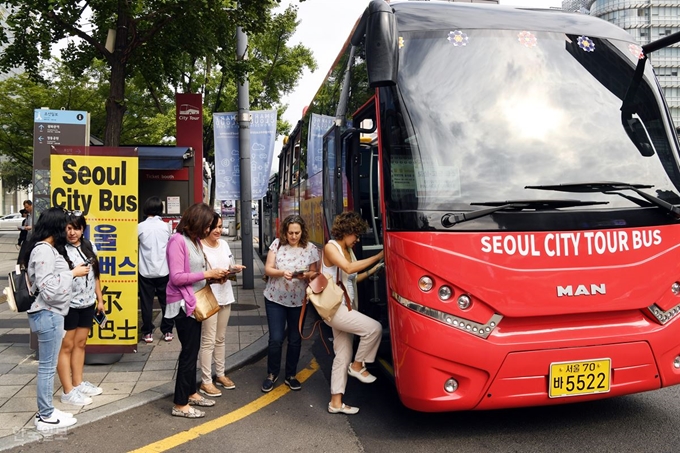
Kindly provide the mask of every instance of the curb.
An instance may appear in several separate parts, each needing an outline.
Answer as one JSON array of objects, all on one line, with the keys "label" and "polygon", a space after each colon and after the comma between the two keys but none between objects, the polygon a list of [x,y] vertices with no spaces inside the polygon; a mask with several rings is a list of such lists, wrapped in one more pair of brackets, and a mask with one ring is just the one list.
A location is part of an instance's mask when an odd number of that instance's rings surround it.
[{"label": "curb", "polygon": [[[169,396],[174,393],[174,380],[139,393],[77,415],[78,423],[74,427],[78,427],[101,420],[114,415],[139,407],[143,405]],[[266,332],[262,337],[238,352],[227,357],[225,361],[225,372],[230,373],[258,360],[265,355],[268,347],[269,336]],[[25,439],[18,439],[3,441],[0,451],[4,451],[38,441],[42,441],[46,436],[33,429],[29,429]],[[197,381],[200,381],[200,370],[197,370]],[[66,433],[59,433],[60,436]]]}]

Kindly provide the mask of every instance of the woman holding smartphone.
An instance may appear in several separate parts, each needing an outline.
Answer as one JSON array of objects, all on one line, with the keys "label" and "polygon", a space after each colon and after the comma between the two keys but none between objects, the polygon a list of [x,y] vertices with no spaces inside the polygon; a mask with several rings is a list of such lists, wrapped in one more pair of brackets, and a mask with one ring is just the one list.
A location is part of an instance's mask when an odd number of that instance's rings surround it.
[{"label": "woman holding smartphone", "polygon": [[213,209],[205,203],[198,203],[191,206],[184,212],[178,225],[168,244],[166,252],[169,269],[169,282],[167,288],[167,303],[164,317],[173,318],[181,346],[176,375],[176,381],[173,401],[174,405],[171,411],[172,416],[191,418],[202,418],[206,413],[191,406],[210,407],[215,405],[215,401],[205,398],[196,391],[196,380],[197,362],[201,339],[201,323],[196,320],[193,313],[196,305],[195,293],[212,281],[219,281],[227,277],[228,269],[209,266],[200,241],[210,234],[214,215]]},{"label": "woman holding smartphone", "polygon": [[269,249],[265,266],[265,274],[269,277],[264,291],[265,303],[269,332],[267,375],[260,389],[265,393],[272,390],[279,376],[281,365],[282,348],[286,325],[288,328],[288,341],[285,370],[285,383],[292,390],[301,390],[301,383],[296,379],[297,367],[301,349],[301,337],[297,326],[300,315],[308,278],[315,274],[319,255],[316,246],[308,241],[308,233],[304,220],[298,215],[292,215],[285,218],[281,225],[278,238],[273,241]]},{"label": "woman holding smartphone", "polygon": [[[225,375],[225,339],[227,326],[231,311],[231,304],[235,302],[231,281],[227,277],[211,283],[211,289],[218,302],[220,309],[218,313],[204,320],[201,324],[201,343],[199,353],[199,359],[201,364],[202,382],[198,391],[210,397],[218,397],[223,394],[213,383],[211,370],[213,360],[215,364],[216,384],[226,389],[235,389],[235,383]],[[241,272],[246,266],[236,265],[233,255],[227,242],[221,239],[221,235],[223,222],[220,215],[214,213],[210,234],[202,240],[203,250],[211,267],[222,268],[228,268],[231,275]]]},{"label": "woman holding smartphone", "polygon": [[64,333],[64,317],[68,312],[71,299],[73,278],[86,276],[89,272],[89,266],[77,266],[71,269],[66,259],[67,255],[64,248],[66,241],[66,226],[69,218],[62,208],[50,208],[43,212],[33,229],[33,233],[23,245],[17,264],[25,266],[33,292],[39,291],[35,300],[27,312],[30,329],[37,335],[39,350],[39,362],[37,376],[37,401],[38,411],[33,421],[38,431],[47,432],[63,429],[77,422],[71,413],[63,412],[53,406],[54,378],[58,355]]},{"label": "woman holding smartphone", "polygon": [[95,247],[84,235],[87,225],[85,217],[81,215],[70,214],[66,231],[67,242],[65,247],[71,266],[76,267],[85,264],[89,266],[88,274],[80,278],[73,278],[72,293],[69,311],[64,320],[64,328],[66,332],[63,338],[57,366],[57,370],[62,386],[61,403],[76,405],[88,405],[92,403],[92,396],[103,394],[103,389],[83,380],[86,341],[92,327],[95,312],[100,313],[104,311],[104,305],[100,282],[100,270]]}]

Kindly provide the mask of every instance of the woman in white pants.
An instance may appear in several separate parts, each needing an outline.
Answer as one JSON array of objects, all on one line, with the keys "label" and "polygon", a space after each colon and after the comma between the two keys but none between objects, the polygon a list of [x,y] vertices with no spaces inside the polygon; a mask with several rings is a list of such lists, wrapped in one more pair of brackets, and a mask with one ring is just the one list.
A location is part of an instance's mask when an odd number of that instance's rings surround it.
[{"label": "woman in white pants", "polygon": [[[327,408],[330,413],[356,414],[360,409],[346,405],[342,402],[348,375],[356,378],[364,383],[372,383],[377,379],[366,370],[365,363],[373,363],[380,343],[382,327],[379,322],[357,311],[356,282],[361,281],[379,270],[383,264],[376,264],[385,256],[383,251],[371,257],[357,261],[352,248],[359,240],[359,236],[367,230],[368,225],[357,212],[345,212],[335,217],[330,236],[334,238],[324,246],[322,273],[331,275],[337,279],[339,269],[339,277],[347,292],[353,308],[349,310],[344,301],[330,322],[326,322],[333,330],[333,345],[335,356],[332,367],[331,380],[331,400]],[[361,338],[355,358],[352,362],[353,334]],[[373,265],[369,270],[365,269]]]},{"label": "woman in white pants", "polygon": [[[225,340],[226,330],[231,311],[231,305],[235,300],[230,280],[226,279],[222,281],[212,282],[211,288],[220,306],[219,312],[205,320],[201,323],[201,338],[199,354],[199,359],[201,364],[202,382],[199,388],[200,392],[211,397],[219,397],[223,393],[213,384],[211,368],[214,360],[216,375],[215,383],[226,389],[235,389],[235,383],[225,375]],[[236,265],[229,245],[221,237],[223,222],[220,216],[215,213],[210,232],[206,238],[202,239],[203,250],[207,260],[211,267],[229,269],[230,273],[240,272],[245,266]]]}]

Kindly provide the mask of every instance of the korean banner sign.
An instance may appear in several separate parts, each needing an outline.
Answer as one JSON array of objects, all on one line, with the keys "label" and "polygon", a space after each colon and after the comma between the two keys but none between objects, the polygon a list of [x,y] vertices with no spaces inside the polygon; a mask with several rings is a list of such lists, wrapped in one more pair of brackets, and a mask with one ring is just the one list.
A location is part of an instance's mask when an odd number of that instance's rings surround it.
[{"label": "korean banner sign", "polygon": [[[238,134],[239,126],[236,113],[214,113],[213,118],[214,127],[216,199],[223,200],[240,199],[240,163],[239,140]],[[276,137],[277,111],[272,110],[268,111],[252,111],[252,121],[250,125],[251,147],[251,179],[252,199],[256,200],[264,197],[267,191]]]},{"label": "korean banner sign", "polygon": [[61,207],[76,214],[85,216],[88,225],[85,235],[96,248],[100,272],[100,280],[108,322],[103,328],[94,322],[87,345],[126,346],[136,348],[138,327],[138,303],[137,270],[138,266],[137,237],[137,225],[139,212],[138,193],[138,160],[136,148],[53,146],[51,154],[51,183],[50,204],[54,207]]},{"label": "korean banner sign", "polygon": [[328,130],[334,125],[335,118],[330,116],[316,114],[312,113],[309,128],[307,151],[307,174],[310,177],[318,173],[322,170],[322,161],[323,137]]}]

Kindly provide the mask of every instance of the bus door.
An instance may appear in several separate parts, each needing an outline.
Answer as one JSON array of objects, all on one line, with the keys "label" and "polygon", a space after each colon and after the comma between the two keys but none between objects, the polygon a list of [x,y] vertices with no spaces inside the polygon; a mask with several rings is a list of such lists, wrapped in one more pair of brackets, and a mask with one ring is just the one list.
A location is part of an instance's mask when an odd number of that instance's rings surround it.
[{"label": "bus door", "polygon": [[[362,235],[355,249],[355,253],[359,259],[371,256],[383,249],[383,235],[381,205],[381,192],[379,182],[379,168],[377,140],[375,136],[375,105],[372,101],[358,114],[354,116],[356,123],[362,127],[350,129],[342,136],[342,154],[346,157],[343,174],[346,175],[347,187],[348,209],[359,212],[368,225],[366,233]],[[371,317],[380,321],[385,329],[389,326],[387,316],[387,295],[384,272],[379,272],[358,284],[359,296],[359,310]],[[389,338],[383,344],[389,349]]]},{"label": "bus door", "polygon": [[342,160],[340,153],[340,129],[336,124],[327,131],[323,138],[323,200],[324,234],[326,241],[330,239],[330,233],[333,221],[336,215],[343,211],[342,168],[341,164]]}]

